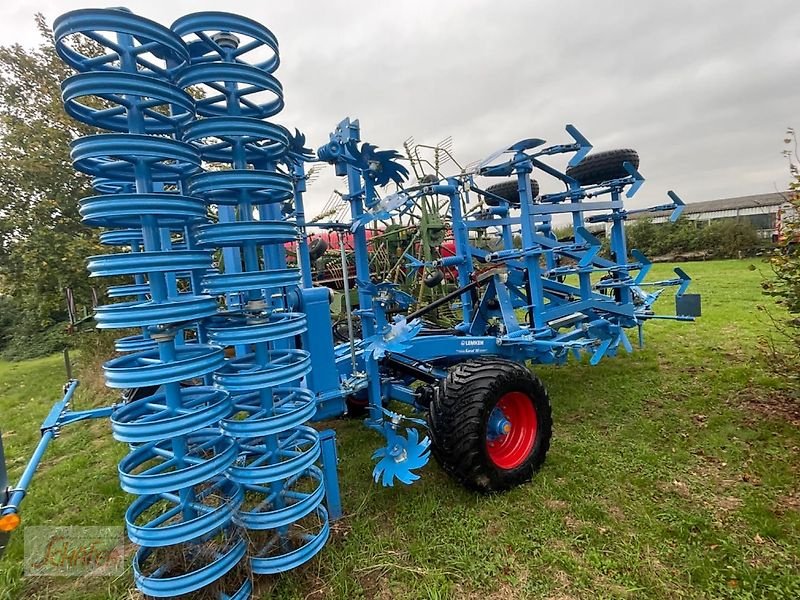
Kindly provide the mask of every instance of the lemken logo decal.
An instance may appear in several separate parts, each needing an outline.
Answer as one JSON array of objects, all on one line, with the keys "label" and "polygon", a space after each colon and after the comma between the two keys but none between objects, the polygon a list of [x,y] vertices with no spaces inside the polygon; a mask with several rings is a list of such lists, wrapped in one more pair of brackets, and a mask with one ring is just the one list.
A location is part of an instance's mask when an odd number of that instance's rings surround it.
[{"label": "lemken logo decal", "polygon": [[483,341],[485,340],[465,340],[461,342],[461,346],[483,346],[485,342]]}]

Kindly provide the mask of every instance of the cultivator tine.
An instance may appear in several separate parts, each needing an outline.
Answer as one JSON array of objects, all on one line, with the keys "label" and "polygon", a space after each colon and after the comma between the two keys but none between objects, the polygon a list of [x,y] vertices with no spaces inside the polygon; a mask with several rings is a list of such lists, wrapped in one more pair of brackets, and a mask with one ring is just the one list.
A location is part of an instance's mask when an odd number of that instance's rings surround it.
[{"label": "cultivator tine", "polygon": [[623,164],[624,169],[627,171],[634,180],[633,184],[629,188],[626,193],[626,198],[632,198],[638,191],[646,179],[639,173],[635,166],[626,160]]},{"label": "cultivator tine", "polygon": [[634,280],[634,285],[637,285],[643,281],[652,267],[652,263],[641,251],[634,249],[631,251],[631,255],[641,266],[636,278]]},{"label": "cultivator tine", "polygon": [[628,354],[633,354],[633,348],[631,343],[624,329],[620,329],[619,341]]},{"label": "cultivator tine", "polygon": [[675,296],[675,306],[677,318],[682,318],[688,320],[694,320],[694,318],[701,316],[701,296],[698,294],[687,294],[686,291],[691,282],[691,278],[678,266],[674,270],[678,277],[680,284]]},{"label": "cultivator tine", "polygon": [[369,338],[364,340],[366,344],[366,350],[376,359],[383,358],[387,352],[397,352],[401,353],[410,347],[412,339],[419,333],[422,328],[422,322],[415,320],[408,322],[404,316],[397,315],[392,323],[387,327],[386,331],[379,332]]},{"label": "cultivator tine", "polygon": [[420,260],[413,256],[408,253],[404,253],[403,257],[406,259],[406,266],[410,269],[408,270],[413,270],[421,268],[425,266],[425,262]]},{"label": "cultivator tine", "polygon": [[592,265],[601,248],[602,242],[583,227],[577,227],[576,232],[577,236],[581,237],[589,246],[578,263],[579,267],[585,268]]},{"label": "cultivator tine", "polygon": [[600,340],[600,342],[597,348],[594,352],[590,360],[590,364],[594,366],[598,364],[606,354],[611,345],[614,340],[610,337]]},{"label": "cultivator tine", "polygon": [[679,267],[675,267],[674,271],[678,277],[681,282],[677,292],[676,291],[676,296],[682,296],[686,291],[692,280],[688,275],[683,269]]},{"label": "cultivator tine", "polygon": [[529,139],[522,140],[509,147],[509,150],[512,150],[516,152],[520,152],[533,149],[545,144],[546,140],[539,138],[527,138]]},{"label": "cultivator tine", "polygon": [[685,205],[681,198],[673,191],[671,190],[666,193],[673,201],[674,209],[669,218],[669,221],[673,223],[677,221],[681,215],[685,207]]},{"label": "cultivator tine", "polygon": [[583,159],[593,148],[592,144],[584,137],[574,125],[568,124],[565,128],[567,132],[575,141],[578,147],[578,149],[567,164],[571,167],[577,166]]}]

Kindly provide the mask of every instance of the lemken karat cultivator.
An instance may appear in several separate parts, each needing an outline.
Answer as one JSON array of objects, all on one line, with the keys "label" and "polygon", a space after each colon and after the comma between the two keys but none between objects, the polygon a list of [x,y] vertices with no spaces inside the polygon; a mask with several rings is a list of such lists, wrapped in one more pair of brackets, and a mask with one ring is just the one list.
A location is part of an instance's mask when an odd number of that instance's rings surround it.
[{"label": "lemken karat cultivator", "polygon": [[[91,277],[131,278],[108,288],[108,297],[123,299],[96,308],[96,327],[135,330],[115,344],[119,355],[104,364],[107,386],[124,390],[120,402],[102,409],[75,412],[69,407],[78,382],[72,380],[42,426],[42,440],[17,485],[11,488],[0,460],[0,549],[19,523],[20,504],[47,446],[63,426],[78,420],[110,417],[114,437],[131,448],[119,465],[120,486],[135,497],[125,515],[129,537],[139,547],[133,560],[135,584],[148,597],[170,597],[212,589],[221,598],[249,598],[253,576],[296,568],[318,553],[329,537],[329,520],[340,516],[334,433],[309,424],[363,410],[366,425],[377,433],[373,478],[385,486],[416,481],[432,453],[447,473],[477,492],[498,492],[528,481],[545,460],[553,425],[547,392],[525,363],[563,363],[587,355],[591,365],[632,347],[627,333],[654,318],[690,320],[699,314],[699,297],[685,293],[690,278],[678,268],[674,280],[645,282],[650,262],[625,242],[623,196],[632,197],[643,183],[635,151],[595,152],[574,126],[566,126],[571,142],[550,146],[536,137],[519,140],[478,163],[444,176],[441,167],[412,181],[401,155],[362,141],[358,122],[345,119],[315,153],[302,136],[270,121],[284,106],[282,87],[274,75],[279,62],[277,38],[265,27],[244,17],[216,12],[187,15],[168,28],[118,8],[69,12],[54,23],[56,51],[77,73],[62,83],[64,108],[70,116],[102,132],[74,140],[70,152],[77,170],[92,177],[96,195],[82,200],[79,211],[87,225],[103,228],[102,241],[121,250],[87,259]],[[334,342],[330,288],[314,285],[312,258],[303,203],[309,163],[330,163],[347,182],[348,218],[313,224],[351,242],[349,263],[340,244],[346,342]],[[373,268],[367,231],[419,214],[421,202],[437,205],[435,251],[413,252],[413,242],[400,255],[405,275],[421,274],[428,289],[441,288],[432,300]],[[656,316],[652,305],[667,286],[677,286],[676,316]],[[557,239],[553,226],[563,220],[572,226],[572,237]],[[564,154],[570,160],[565,172],[551,165],[550,157]],[[604,223],[608,248],[588,228]],[[444,307],[453,318],[447,325],[431,317]],[[671,207],[676,219],[683,203],[670,191]],[[561,191],[540,194],[546,183]]]}]

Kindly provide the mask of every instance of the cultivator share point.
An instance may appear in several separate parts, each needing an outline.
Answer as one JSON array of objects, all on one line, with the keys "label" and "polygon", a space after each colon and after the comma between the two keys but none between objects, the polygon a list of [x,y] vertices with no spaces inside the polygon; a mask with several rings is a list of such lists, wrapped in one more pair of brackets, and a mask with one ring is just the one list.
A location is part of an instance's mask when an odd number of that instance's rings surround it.
[{"label": "cultivator share point", "polygon": [[[320,552],[330,535],[329,521],[341,515],[334,433],[309,424],[359,411],[376,434],[373,479],[385,486],[414,483],[432,453],[445,471],[472,490],[494,493],[528,481],[545,460],[553,424],[548,393],[525,363],[563,363],[586,356],[591,365],[632,347],[627,331],[636,329],[640,346],[644,322],[658,318],[690,320],[699,315],[699,296],[685,293],[691,279],[679,268],[672,280],[645,281],[651,262],[625,242],[625,197],[632,198],[643,182],[635,150],[596,152],[575,127],[567,125],[570,142],[550,146],[535,137],[521,140],[468,167],[459,167],[445,146],[405,145],[406,156],[362,141],[359,122],[345,118],[316,153],[306,146],[305,137],[271,121],[284,107],[282,86],[274,76],[280,61],[277,39],[265,26],[244,17],[220,12],[188,14],[168,28],[121,9],[90,9],[66,13],[53,24],[57,54],[77,72],[62,85],[66,113],[102,132],[75,140],[70,151],[76,170],[91,176],[97,194],[80,202],[84,224],[104,228],[100,241],[121,251],[88,258],[91,277],[132,277],[108,288],[108,297],[124,299],[96,308],[97,327],[136,330],[116,342],[117,356],[104,365],[107,386],[125,390],[119,403],[86,412],[69,408],[78,382],[71,380],[42,426],[42,439],[17,486],[12,488],[0,459],[0,553],[20,521],[20,504],[47,446],[66,423],[109,416],[114,437],[131,448],[119,465],[120,487],[137,497],[124,515],[130,539],[139,547],[132,562],[136,586],[148,597],[171,597],[197,593],[228,600],[251,597],[253,575],[275,574],[298,567]],[[309,244],[303,194],[314,172],[311,162],[331,164],[347,183],[347,217],[313,222],[329,236]],[[325,256],[341,262],[338,290],[344,290],[346,331],[331,315],[332,290],[315,283],[315,263]],[[676,315],[656,315],[652,305],[668,286],[676,286]],[[650,210],[673,209],[677,219],[684,203],[671,191],[669,203]],[[379,250],[399,262],[379,271],[373,261]],[[570,157],[564,172],[547,162],[554,154]],[[556,238],[555,226],[569,223],[573,236]],[[425,148],[436,151],[433,162],[419,158]],[[409,157],[415,181],[403,163]]]}]

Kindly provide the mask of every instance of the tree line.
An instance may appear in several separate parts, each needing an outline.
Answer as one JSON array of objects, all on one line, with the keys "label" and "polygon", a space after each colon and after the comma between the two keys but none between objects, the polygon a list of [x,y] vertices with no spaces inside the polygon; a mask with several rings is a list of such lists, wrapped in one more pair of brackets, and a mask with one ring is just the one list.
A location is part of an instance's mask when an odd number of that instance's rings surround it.
[{"label": "tree line", "polygon": [[77,304],[91,305],[91,284],[85,269],[85,257],[102,252],[97,231],[82,225],[78,211],[79,199],[93,194],[89,178],[73,169],[69,155],[69,144],[74,138],[95,132],[65,115],[60,96],[60,82],[73,73],[55,54],[52,33],[42,15],[36,15],[36,24],[42,36],[41,44],[29,50],[17,44],[0,47],[0,350],[17,358],[57,351],[65,345],[67,313],[64,290],[71,287]]}]

